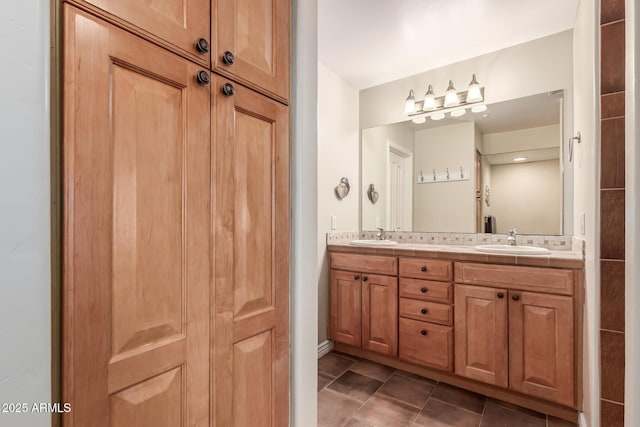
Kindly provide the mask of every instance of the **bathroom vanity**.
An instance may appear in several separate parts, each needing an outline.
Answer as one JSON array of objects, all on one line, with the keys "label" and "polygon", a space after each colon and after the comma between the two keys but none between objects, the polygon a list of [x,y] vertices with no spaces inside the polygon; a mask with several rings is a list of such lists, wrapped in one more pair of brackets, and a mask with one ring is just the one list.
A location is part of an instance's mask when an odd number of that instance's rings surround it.
[{"label": "bathroom vanity", "polygon": [[581,406],[583,275],[584,262],[580,254],[569,251],[553,251],[543,256],[497,255],[477,252],[472,247],[400,244],[393,247],[360,247],[344,243],[330,243],[330,308],[329,335],[336,350],[388,365],[532,409],[574,421]]}]

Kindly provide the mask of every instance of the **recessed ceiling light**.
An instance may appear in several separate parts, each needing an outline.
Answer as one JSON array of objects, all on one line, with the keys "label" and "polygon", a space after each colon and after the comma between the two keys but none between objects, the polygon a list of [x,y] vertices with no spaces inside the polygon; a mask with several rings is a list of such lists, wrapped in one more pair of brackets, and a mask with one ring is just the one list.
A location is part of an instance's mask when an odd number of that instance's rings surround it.
[{"label": "recessed ceiling light", "polygon": [[459,117],[463,116],[466,112],[467,111],[463,108],[459,108],[461,109],[456,109],[451,111],[451,113],[450,113],[452,117]]},{"label": "recessed ceiling light", "polygon": [[512,159],[514,160],[512,161],[517,162],[521,162],[527,160],[527,157],[517,157]]},{"label": "recessed ceiling light", "polygon": [[417,117],[413,119],[412,120],[413,123],[417,124],[421,124],[426,122],[426,117],[422,116],[423,117]]},{"label": "recessed ceiling light", "polygon": [[443,113],[437,113],[429,117],[433,120],[441,120],[445,118],[445,114]]},{"label": "recessed ceiling light", "polygon": [[485,104],[482,104],[478,105],[474,105],[471,109],[472,112],[475,113],[479,113],[483,112],[487,110],[487,106]]}]

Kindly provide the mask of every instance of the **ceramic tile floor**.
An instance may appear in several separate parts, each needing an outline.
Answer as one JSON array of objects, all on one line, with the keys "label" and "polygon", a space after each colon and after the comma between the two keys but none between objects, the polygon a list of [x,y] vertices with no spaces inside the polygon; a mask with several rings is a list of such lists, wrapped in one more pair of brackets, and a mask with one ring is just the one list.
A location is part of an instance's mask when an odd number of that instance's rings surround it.
[{"label": "ceramic tile floor", "polygon": [[318,378],[318,427],[406,427],[410,426],[443,427],[569,427],[576,425],[562,420],[441,383],[435,382],[409,373],[340,353],[332,352],[319,359]]}]

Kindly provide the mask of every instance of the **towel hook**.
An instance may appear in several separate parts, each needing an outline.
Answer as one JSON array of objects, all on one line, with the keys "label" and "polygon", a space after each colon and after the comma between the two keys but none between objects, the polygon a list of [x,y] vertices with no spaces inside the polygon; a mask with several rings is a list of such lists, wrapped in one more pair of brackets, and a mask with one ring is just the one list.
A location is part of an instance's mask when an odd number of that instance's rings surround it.
[{"label": "towel hook", "polygon": [[581,134],[578,130],[577,134],[569,139],[569,162],[572,162],[573,157],[573,153],[574,141],[579,144],[581,143]]}]

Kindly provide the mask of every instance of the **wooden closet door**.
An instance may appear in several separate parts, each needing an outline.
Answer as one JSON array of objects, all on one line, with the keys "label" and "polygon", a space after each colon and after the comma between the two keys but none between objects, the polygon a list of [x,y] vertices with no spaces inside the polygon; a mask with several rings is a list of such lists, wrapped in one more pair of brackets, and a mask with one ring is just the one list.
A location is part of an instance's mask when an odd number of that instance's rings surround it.
[{"label": "wooden closet door", "polygon": [[[215,153],[215,226],[214,273],[215,289],[214,382],[215,406],[212,413],[217,427],[236,427],[287,426],[289,410],[289,228],[290,219],[289,186],[289,123],[288,108],[247,88],[216,76],[213,80],[213,145]],[[224,86],[230,94],[232,85],[236,94],[225,96],[222,91]]]},{"label": "wooden closet door", "polygon": [[196,66],[160,48],[65,5],[64,10],[64,204],[63,401],[71,403],[73,411],[65,415],[65,426],[144,427],[209,426],[209,371],[210,205],[210,87],[196,84]]},{"label": "wooden closet door", "polygon": [[510,381],[508,386],[514,390],[569,406],[575,406],[574,324],[573,319],[573,301],[571,297],[528,292],[510,291],[509,310]]},{"label": "wooden closet door", "polygon": [[[218,0],[212,3],[212,38],[215,47],[212,54],[212,66],[214,70],[235,80],[251,88],[256,89],[284,102],[289,99],[290,35],[290,0]],[[231,64],[229,53],[234,57]]]},{"label": "wooden closet door", "polygon": [[366,274],[362,275],[362,348],[391,356],[397,356],[398,350],[398,277]]},{"label": "wooden closet door", "polygon": [[171,48],[176,47],[177,51],[206,66],[210,60],[210,53],[199,51],[195,45],[201,37],[210,43],[210,14],[211,8],[209,0],[71,0],[101,15],[107,13],[113,15],[118,22],[122,22],[133,30],[150,39],[166,45]]},{"label": "wooden closet door", "polygon": [[508,387],[508,292],[502,289],[455,284],[455,374],[501,387]]}]

